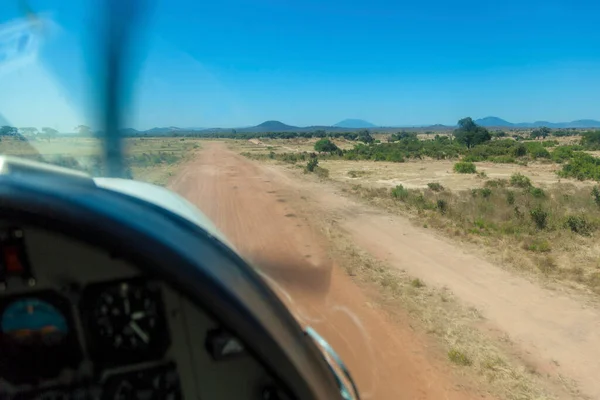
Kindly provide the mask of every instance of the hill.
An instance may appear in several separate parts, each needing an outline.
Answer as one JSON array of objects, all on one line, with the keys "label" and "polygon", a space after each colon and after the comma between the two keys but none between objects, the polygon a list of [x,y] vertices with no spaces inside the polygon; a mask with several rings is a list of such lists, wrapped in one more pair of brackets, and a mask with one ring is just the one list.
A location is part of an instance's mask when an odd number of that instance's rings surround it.
[{"label": "hill", "polygon": [[347,128],[357,129],[358,128],[371,128],[377,126],[367,121],[360,119],[346,119],[344,120],[339,122],[333,125],[334,127]]},{"label": "hill", "polygon": [[475,120],[475,123],[481,126],[486,127],[511,127],[515,125],[503,119],[496,117],[490,116],[488,117],[487,117]]},{"label": "hill", "polygon": [[559,122],[555,123],[547,121],[524,122],[518,123],[512,123],[497,117],[491,116],[475,120],[476,124],[486,127],[507,127],[530,128],[544,127],[553,128],[593,128],[600,127],[600,121],[589,119],[578,120],[569,122]]},{"label": "hill", "polygon": [[237,132],[276,132],[297,131],[303,129],[301,128],[285,124],[279,121],[269,120],[271,121],[266,121],[256,126],[238,129]]}]

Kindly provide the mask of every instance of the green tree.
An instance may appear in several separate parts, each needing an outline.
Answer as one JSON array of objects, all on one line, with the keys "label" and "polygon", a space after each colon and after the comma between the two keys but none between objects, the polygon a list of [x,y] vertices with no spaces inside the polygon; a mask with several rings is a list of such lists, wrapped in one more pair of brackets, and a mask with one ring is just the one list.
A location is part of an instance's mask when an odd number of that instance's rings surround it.
[{"label": "green tree", "polygon": [[339,151],[339,149],[331,140],[327,139],[324,138],[317,141],[314,146],[315,151],[320,152],[327,152],[332,153],[338,151]]},{"label": "green tree", "polygon": [[42,129],[42,133],[47,136],[52,137],[56,136],[58,133],[59,132],[55,129],[48,127],[43,127]]},{"label": "green tree", "polygon": [[458,121],[458,128],[454,132],[454,136],[457,141],[467,146],[467,148],[471,148],[474,146],[491,140],[491,135],[488,130],[482,127],[477,125],[469,116]]},{"label": "green tree", "polygon": [[4,126],[0,127],[0,136],[17,136],[18,134],[18,129],[14,127],[10,126]]},{"label": "green tree", "polygon": [[363,142],[367,144],[373,143],[374,142],[374,138],[371,136],[369,131],[365,129],[358,132],[358,140]]},{"label": "green tree", "polygon": [[540,138],[545,138],[550,135],[551,131],[549,128],[545,127],[540,127],[540,128],[533,130],[530,135],[531,138],[536,139],[542,137]]},{"label": "green tree", "polygon": [[23,135],[30,136],[34,135],[38,133],[38,129],[34,127],[22,127],[24,128],[19,128],[19,130]]}]

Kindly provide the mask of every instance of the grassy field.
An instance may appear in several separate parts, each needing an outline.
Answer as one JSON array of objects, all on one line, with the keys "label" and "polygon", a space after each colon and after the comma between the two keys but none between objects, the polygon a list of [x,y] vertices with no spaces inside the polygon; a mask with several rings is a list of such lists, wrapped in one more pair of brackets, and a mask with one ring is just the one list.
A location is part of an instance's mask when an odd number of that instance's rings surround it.
[{"label": "grassy field", "polygon": [[[474,162],[475,173],[459,173],[454,169],[459,159],[437,160],[429,158],[406,159],[402,162],[354,160],[319,155],[315,158],[305,152],[311,143],[296,139],[300,144],[279,140],[270,147],[245,141],[232,142],[232,146],[248,157],[281,163],[310,172],[308,166],[321,177],[340,187],[343,191],[389,211],[410,216],[417,223],[425,227],[435,229],[458,241],[475,244],[500,265],[527,273],[548,283],[565,285],[592,294],[600,294],[600,246],[596,240],[600,227],[600,191],[593,180],[581,180],[564,176],[565,165],[572,165],[586,174],[595,161],[591,159],[590,164],[565,161],[556,154],[555,143],[548,146],[538,143],[533,146],[524,144],[541,156],[546,148],[552,149],[537,160],[529,154],[529,161],[518,163]],[[285,152],[286,148],[293,148],[294,152]],[[569,138],[571,145],[575,139]]]},{"label": "grassy field", "polygon": [[[161,185],[165,185],[170,177],[174,174],[181,162],[185,161],[193,151],[200,148],[200,140],[191,138],[128,138],[124,140],[125,148],[125,160],[129,177],[139,180]],[[0,155],[11,155],[54,164],[83,171],[98,177],[103,174],[103,169],[101,155],[101,145],[98,140],[91,138],[80,138],[76,137],[66,138],[55,138],[33,139],[27,142],[5,138],[0,142]]]}]

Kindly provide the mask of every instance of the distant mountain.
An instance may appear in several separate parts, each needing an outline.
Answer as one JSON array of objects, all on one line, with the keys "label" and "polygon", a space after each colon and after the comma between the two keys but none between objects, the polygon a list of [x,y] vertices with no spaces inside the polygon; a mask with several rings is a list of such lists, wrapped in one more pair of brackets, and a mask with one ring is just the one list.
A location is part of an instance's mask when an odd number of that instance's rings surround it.
[{"label": "distant mountain", "polygon": [[558,129],[559,128],[593,128],[600,127],[600,121],[588,119],[572,121],[570,122],[561,122],[555,123],[547,121],[538,121],[532,122],[512,123],[500,118],[491,116],[475,120],[476,124],[486,127],[506,127],[529,128],[545,127]]},{"label": "distant mountain", "polygon": [[481,126],[486,127],[511,127],[515,125],[503,119],[496,117],[490,116],[488,117],[487,117],[475,120],[475,123]]},{"label": "distant mountain", "polygon": [[182,131],[186,130],[178,127],[171,126],[169,127],[156,127],[145,131],[143,132],[152,135],[167,135],[178,131]]},{"label": "distant mountain", "polygon": [[333,125],[334,127],[347,128],[355,129],[358,128],[371,128],[377,126],[367,121],[360,119],[346,119],[344,120],[339,122]]},{"label": "distant mountain", "polygon": [[256,126],[238,129],[236,130],[239,132],[278,132],[295,131],[302,130],[302,128],[285,124],[279,121],[269,120],[271,121],[266,121]]}]

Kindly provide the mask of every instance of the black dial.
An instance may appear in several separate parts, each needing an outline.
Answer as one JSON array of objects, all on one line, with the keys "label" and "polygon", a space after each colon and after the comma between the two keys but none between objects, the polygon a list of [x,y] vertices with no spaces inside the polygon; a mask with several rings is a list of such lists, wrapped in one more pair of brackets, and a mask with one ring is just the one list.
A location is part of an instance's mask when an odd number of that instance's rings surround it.
[{"label": "black dial", "polygon": [[85,289],[83,298],[82,311],[90,344],[90,351],[95,360],[109,364],[131,363],[162,357],[169,344],[169,338],[160,288],[156,283],[149,281],[136,279],[89,286]]},{"label": "black dial", "polygon": [[174,365],[159,367],[115,375],[109,378],[103,386],[104,389],[101,400],[181,400],[182,396],[178,377],[176,369]]}]

